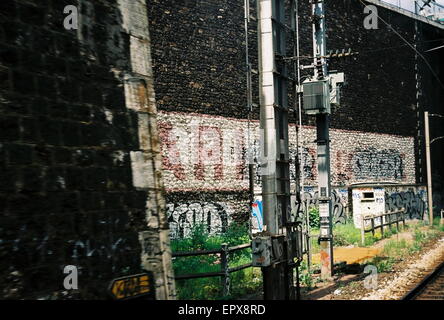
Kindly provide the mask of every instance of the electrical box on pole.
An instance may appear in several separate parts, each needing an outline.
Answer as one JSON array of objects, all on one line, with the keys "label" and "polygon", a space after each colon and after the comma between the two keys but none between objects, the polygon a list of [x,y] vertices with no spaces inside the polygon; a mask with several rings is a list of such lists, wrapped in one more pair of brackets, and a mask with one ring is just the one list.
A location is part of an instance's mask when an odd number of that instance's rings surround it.
[{"label": "electrical box on pole", "polygon": [[317,154],[319,201],[320,225],[319,241],[321,253],[321,278],[326,279],[330,279],[333,275],[333,245],[332,222],[331,182],[330,163],[330,152],[329,119],[331,111],[331,104],[339,104],[340,100],[340,87],[345,81],[344,73],[333,72],[329,73],[327,64],[326,33],[325,18],[326,14],[323,0],[311,0],[313,36],[313,51],[314,63],[313,61],[314,74],[312,78],[304,81],[302,85],[303,95],[303,109],[306,114],[316,116],[317,136]]},{"label": "electrical box on pole", "polygon": [[344,73],[334,72],[330,72],[328,76],[323,79],[318,80],[316,79],[308,79],[302,83],[303,101],[303,106],[304,112],[308,115],[327,114],[331,114],[331,104],[340,105],[340,91],[341,87],[345,82],[345,77]]},{"label": "electrical box on pole", "polygon": [[309,115],[324,114],[328,114],[331,112],[330,101],[330,83],[329,79],[325,79],[321,80],[308,80],[303,83],[303,105],[305,113]]}]

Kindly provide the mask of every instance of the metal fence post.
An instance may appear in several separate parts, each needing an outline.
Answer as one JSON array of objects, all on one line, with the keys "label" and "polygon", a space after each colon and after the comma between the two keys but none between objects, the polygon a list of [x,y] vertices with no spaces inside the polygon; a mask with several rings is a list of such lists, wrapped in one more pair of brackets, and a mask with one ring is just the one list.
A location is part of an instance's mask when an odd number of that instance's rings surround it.
[{"label": "metal fence post", "polygon": [[365,245],[365,227],[364,220],[365,222],[364,216],[365,215],[361,215],[361,242],[364,247]]},{"label": "metal fence post", "polygon": [[402,219],[403,225],[403,229],[404,231],[406,227],[405,218],[405,209],[402,209]]},{"label": "metal fence post", "polygon": [[384,218],[383,214],[380,218],[381,222],[381,240],[384,236]]},{"label": "metal fence post", "polygon": [[228,248],[228,244],[224,243],[221,246],[222,251],[221,256],[221,270],[223,273],[222,281],[223,289],[223,296],[228,296],[230,293],[230,279],[229,270],[228,255],[229,251]]}]

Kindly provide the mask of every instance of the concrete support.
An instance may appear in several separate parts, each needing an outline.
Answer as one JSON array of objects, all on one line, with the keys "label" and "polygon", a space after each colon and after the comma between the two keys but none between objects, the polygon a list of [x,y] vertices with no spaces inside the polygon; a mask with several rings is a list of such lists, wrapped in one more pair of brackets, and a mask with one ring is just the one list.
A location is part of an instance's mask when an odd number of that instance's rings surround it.
[{"label": "concrete support", "polygon": [[164,187],[161,175],[161,157],[157,126],[157,114],[154,91],[148,18],[146,0],[119,0],[119,6],[122,14],[124,30],[130,35],[130,51],[131,61],[130,72],[125,73],[125,96],[127,108],[136,111],[138,118],[139,149],[131,152],[133,183],[134,187],[148,192],[146,216],[147,230],[140,232],[139,237],[142,248],[141,261],[143,270],[152,271],[155,281],[156,299],[161,300],[175,299],[175,287],[169,236],[169,228],[165,210],[165,200],[163,194]]},{"label": "concrete support", "polygon": [[292,299],[294,295],[293,279],[292,272],[288,265],[289,258],[287,254],[287,225],[290,215],[290,179],[288,133],[288,86],[287,82],[288,72],[286,65],[277,61],[278,56],[286,56],[285,0],[263,0],[258,2],[260,93],[261,143],[261,169],[264,222],[267,232],[271,235],[274,249],[274,263],[268,267],[263,267],[264,293],[266,300],[275,300]]}]

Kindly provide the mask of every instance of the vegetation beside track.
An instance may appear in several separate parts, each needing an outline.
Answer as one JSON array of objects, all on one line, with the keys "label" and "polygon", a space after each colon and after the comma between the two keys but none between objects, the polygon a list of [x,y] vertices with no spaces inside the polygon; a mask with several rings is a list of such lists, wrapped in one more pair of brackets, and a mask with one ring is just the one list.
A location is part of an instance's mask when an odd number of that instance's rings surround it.
[{"label": "vegetation beside track", "polygon": [[[365,234],[365,245],[361,245],[361,233],[360,229],[354,227],[354,223],[351,219],[345,224],[338,224],[333,227],[334,240],[334,247],[345,247],[349,246],[362,247],[371,247],[376,245],[381,240],[391,238],[384,245],[381,253],[366,263],[376,266],[379,273],[391,272],[395,264],[406,258],[411,254],[420,252],[426,244],[444,234],[444,225],[439,225],[439,218],[435,218],[433,228],[429,228],[425,222],[421,221],[415,224],[407,224],[405,228],[401,227],[399,231],[394,227],[389,230],[387,227],[382,235],[378,228],[374,236],[370,233]],[[316,264],[312,264],[309,274],[305,258],[302,264],[300,279],[302,285],[307,290],[314,288],[316,283],[322,282],[315,276],[313,272],[321,267]],[[313,227],[310,233],[315,236],[311,240],[312,254],[318,253],[320,248],[315,235],[319,234],[319,228]],[[399,240],[392,236],[409,231],[412,235],[410,240],[400,237]],[[316,216],[316,210],[312,210],[311,216]]]},{"label": "vegetation beside track", "polygon": [[[432,227],[421,221],[416,223],[412,222],[408,224],[406,230],[383,241],[375,241],[373,246],[382,249],[378,255],[362,264],[358,272],[362,272],[364,265],[375,265],[378,272],[378,281],[381,282],[382,287],[408,268],[413,263],[420,263],[423,255],[436,246],[437,240],[444,238],[444,225],[439,225],[439,219],[435,219]],[[323,295],[326,299],[337,299],[341,300],[358,299],[379,292],[364,288],[364,276],[357,274],[355,278],[339,274],[332,288],[327,291],[327,296]],[[300,279],[306,281],[303,292],[312,298],[310,291],[314,288],[324,287],[327,284],[322,284],[317,275],[313,277],[304,276]],[[320,298],[316,292],[316,299]]]},{"label": "vegetation beside track", "polygon": [[439,226],[439,219],[435,219],[432,228],[428,227],[423,221],[415,225],[410,227],[412,234],[412,240],[400,239],[394,239],[387,242],[384,246],[382,253],[367,263],[372,264],[376,266],[379,273],[390,272],[392,271],[396,263],[402,262],[413,254],[419,253],[427,244],[444,235],[444,225]]},{"label": "vegetation beside track", "polygon": [[[385,243],[382,252],[368,263],[376,266],[379,273],[391,272],[396,264],[401,262],[412,254],[420,252],[424,246],[432,240],[444,234],[444,225],[439,227],[439,219],[435,219],[433,228],[429,228],[422,222],[412,225],[407,224],[406,229],[401,228],[400,232],[410,231],[413,235],[411,240],[403,239],[392,239],[399,232],[394,228],[385,231],[382,236],[378,230],[374,236],[370,233],[365,235],[365,247],[371,247],[384,238],[393,237]],[[230,296],[223,296],[220,277],[180,280],[176,281],[177,294],[179,299],[205,299],[209,300],[230,299],[238,299],[250,295],[260,294],[262,287],[262,276],[259,268],[249,268],[231,274]],[[232,224],[224,234],[219,236],[210,236],[203,225],[198,225],[193,228],[188,238],[173,240],[171,244],[173,252],[219,249],[222,243],[227,243],[230,247],[249,242],[248,229],[247,225]],[[173,258],[173,265],[175,274],[180,275],[192,273],[203,273],[220,271],[220,257],[216,255]],[[354,227],[353,221],[348,221],[347,224],[334,225],[334,246],[361,246],[360,230]],[[319,265],[312,265],[309,273],[305,258],[300,267],[299,279],[302,286],[309,290],[314,287],[319,280],[313,274],[314,270],[319,269]],[[229,254],[230,268],[251,262],[251,248]],[[314,236],[311,242],[313,254],[319,252],[319,246]],[[312,235],[319,234],[319,229],[315,227],[310,231]],[[356,282],[351,285],[356,287]],[[312,216],[317,214],[313,211]]]},{"label": "vegetation beside track", "polygon": [[[233,299],[241,298],[247,295],[260,293],[262,289],[262,276],[259,268],[248,268],[230,274],[230,296],[223,296],[223,287],[221,283],[221,277],[202,278],[176,281],[176,287],[178,299],[201,300],[199,299],[210,300]],[[205,225],[197,225],[192,229],[189,237],[182,239],[172,240],[171,245],[173,252],[177,252],[220,249],[222,243],[226,243],[230,246],[234,246],[250,242],[248,231],[248,225],[240,225],[234,223],[230,225],[225,233],[219,236],[210,236],[207,231]],[[218,272],[221,268],[220,263],[220,258],[217,254],[193,257],[181,257],[173,258],[173,266],[175,275],[180,275],[194,273]],[[230,267],[234,267],[252,262],[251,261],[251,249],[249,248],[235,252],[229,254],[229,261]]]}]

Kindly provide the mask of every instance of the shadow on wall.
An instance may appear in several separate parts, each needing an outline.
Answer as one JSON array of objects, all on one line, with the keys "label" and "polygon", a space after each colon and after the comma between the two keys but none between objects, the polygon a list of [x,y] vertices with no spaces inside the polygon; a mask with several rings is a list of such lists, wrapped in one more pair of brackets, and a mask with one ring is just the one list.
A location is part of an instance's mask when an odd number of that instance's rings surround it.
[{"label": "shadow on wall", "polygon": [[[123,20],[117,0],[100,1],[72,0],[72,4],[81,4],[82,23],[79,34],[76,30],[67,31],[63,27],[65,1],[53,1],[50,9],[42,2],[32,1],[33,5],[20,1],[8,1],[8,6],[1,8],[12,12],[0,12],[0,41],[27,58],[11,65],[1,57],[0,63],[12,76],[8,85],[0,87],[2,99],[0,116],[2,123],[0,156],[8,160],[0,175],[1,186],[0,193],[1,202],[5,199],[5,214],[0,215],[0,297],[12,299],[23,298],[105,298],[110,278],[140,272],[141,247],[138,238],[138,230],[146,225],[145,218],[147,193],[133,188],[129,152],[139,148],[137,115],[125,107],[125,94],[122,82],[124,70],[130,70],[129,36],[122,27]],[[67,293],[63,286],[65,265],[77,265],[79,273],[79,291]],[[40,15],[44,21],[35,23]],[[3,126],[3,121],[8,121],[11,125]]]}]

